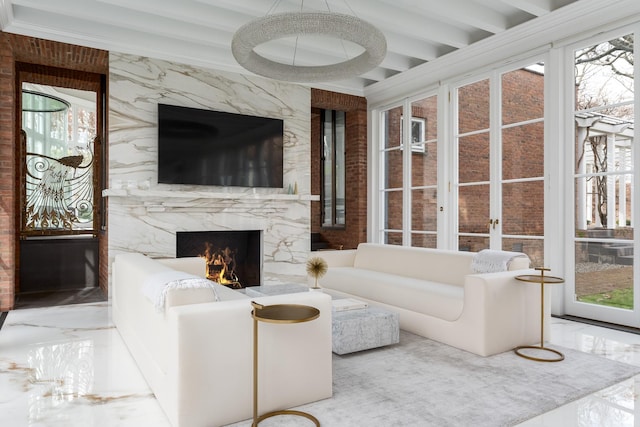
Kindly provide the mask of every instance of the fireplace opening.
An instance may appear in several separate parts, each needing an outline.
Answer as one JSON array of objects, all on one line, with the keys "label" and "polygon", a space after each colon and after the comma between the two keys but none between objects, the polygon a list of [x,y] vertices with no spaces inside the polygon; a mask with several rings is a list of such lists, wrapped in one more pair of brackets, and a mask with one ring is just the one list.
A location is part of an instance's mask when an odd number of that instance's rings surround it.
[{"label": "fireplace opening", "polygon": [[205,258],[207,266],[206,274],[207,278],[229,287],[237,289],[261,285],[261,250],[261,230],[244,230],[242,231],[210,231],[178,232],[176,236],[176,257],[183,257],[199,256]]}]

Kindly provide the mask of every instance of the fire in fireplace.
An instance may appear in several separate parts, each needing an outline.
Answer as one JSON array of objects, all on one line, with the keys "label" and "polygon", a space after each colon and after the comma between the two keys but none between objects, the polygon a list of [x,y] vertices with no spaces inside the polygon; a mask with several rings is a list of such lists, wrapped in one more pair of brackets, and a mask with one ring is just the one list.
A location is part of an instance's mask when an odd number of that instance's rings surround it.
[{"label": "fire in fireplace", "polygon": [[223,249],[216,249],[214,245],[209,242],[205,242],[206,248],[204,254],[198,254],[206,260],[207,270],[207,278],[224,285],[236,288],[242,287],[240,280],[236,272],[236,251],[227,246]]},{"label": "fire in fireplace", "polygon": [[249,286],[258,286],[261,282],[261,232],[257,230],[249,230],[245,231],[213,231],[177,232],[176,257],[199,256],[205,258],[207,266],[206,274],[209,279],[233,288],[243,288]]}]

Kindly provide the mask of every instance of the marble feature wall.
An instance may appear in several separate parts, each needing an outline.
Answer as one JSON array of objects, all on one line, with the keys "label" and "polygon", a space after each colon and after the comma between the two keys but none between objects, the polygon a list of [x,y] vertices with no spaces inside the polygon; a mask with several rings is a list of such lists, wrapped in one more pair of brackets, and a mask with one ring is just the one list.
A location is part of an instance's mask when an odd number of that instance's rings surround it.
[{"label": "marble feature wall", "polygon": [[[310,195],[310,90],[303,86],[254,77],[205,69],[148,58],[115,53],[111,53],[109,83],[109,188],[103,192],[108,199],[109,261],[117,254],[124,252],[141,252],[153,257],[174,257],[176,248],[175,235],[177,231],[238,230],[263,230],[263,276],[267,281],[270,275],[305,275],[304,268],[310,245],[310,202],[319,198]],[[284,189],[174,185],[157,183],[157,103],[284,119]],[[298,194],[288,194],[289,186],[298,190]]]}]

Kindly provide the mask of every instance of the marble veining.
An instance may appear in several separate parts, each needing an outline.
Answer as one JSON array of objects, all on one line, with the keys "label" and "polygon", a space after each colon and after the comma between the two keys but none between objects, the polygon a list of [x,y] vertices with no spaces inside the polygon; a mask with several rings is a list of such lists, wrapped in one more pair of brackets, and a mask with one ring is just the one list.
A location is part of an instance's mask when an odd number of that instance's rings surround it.
[{"label": "marble veining", "polygon": [[[175,234],[179,231],[238,230],[261,230],[263,234],[263,277],[278,274],[305,276],[304,267],[310,247],[310,201],[318,199],[310,195],[310,89],[301,85],[201,68],[154,59],[118,53],[110,53],[109,127],[109,189],[102,194],[108,198],[109,259],[122,252],[140,252],[155,257],[175,257]],[[284,188],[279,189],[157,184],[157,107],[159,103],[277,118],[284,120]],[[287,195],[289,185],[298,189],[298,195]]]},{"label": "marble veining", "polygon": [[109,317],[110,305],[103,303],[18,310],[10,312],[0,332],[0,425],[18,427],[25,426],[108,426],[125,425],[170,427],[169,423],[121,340]]}]

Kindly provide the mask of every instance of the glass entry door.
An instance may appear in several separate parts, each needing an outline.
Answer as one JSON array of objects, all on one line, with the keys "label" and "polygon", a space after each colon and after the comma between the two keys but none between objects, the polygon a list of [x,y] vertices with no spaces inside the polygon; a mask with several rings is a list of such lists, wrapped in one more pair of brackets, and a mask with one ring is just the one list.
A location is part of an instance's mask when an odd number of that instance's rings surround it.
[{"label": "glass entry door", "polygon": [[574,193],[573,206],[574,216],[573,255],[568,267],[573,279],[567,282],[567,314],[631,326],[639,326],[637,281],[635,245],[634,188],[636,184],[635,165],[638,153],[634,146],[634,69],[633,64],[634,34],[624,34],[579,47],[573,51],[575,85],[577,89],[574,113],[574,161],[573,187]]},{"label": "glass entry door", "polygon": [[20,156],[21,172],[20,176],[21,202],[19,280],[18,293],[45,292],[96,287],[99,281],[99,247],[98,243],[99,221],[98,209],[99,189],[98,173],[100,146],[101,112],[98,101],[99,87],[96,82],[95,91],[76,89],[26,82],[22,82]]},{"label": "glass entry door", "polygon": [[544,219],[544,65],[540,63],[502,73],[494,73],[490,78],[459,87],[456,91],[457,110],[457,180],[458,226],[457,241],[459,249],[476,252],[486,248],[523,252],[529,255],[534,265],[543,265]]}]

